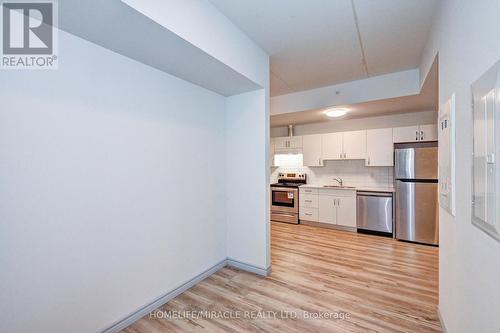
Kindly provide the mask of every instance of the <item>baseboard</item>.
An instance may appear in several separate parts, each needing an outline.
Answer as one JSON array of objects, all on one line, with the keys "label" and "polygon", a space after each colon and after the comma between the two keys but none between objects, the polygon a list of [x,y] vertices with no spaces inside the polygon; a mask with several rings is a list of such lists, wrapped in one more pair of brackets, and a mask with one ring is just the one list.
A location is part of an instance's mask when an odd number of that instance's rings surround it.
[{"label": "baseboard", "polygon": [[227,259],[225,259],[220,262],[184,283],[170,292],[158,298],[150,303],[130,314],[126,317],[100,332],[104,333],[117,333],[129,326],[133,323],[149,313],[165,304],[177,296],[203,280],[227,265]]},{"label": "baseboard", "polygon": [[356,227],[352,227],[342,226],[325,223],[318,222],[305,220],[300,220],[300,224],[305,225],[330,229],[351,232],[357,232],[357,228]]},{"label": "baseboard", "polygon": [[170,292],[158,298],[150,303],[130,314],[123,319],[103,330],[99,332],[104,333],[117,333],[129,326],[139,319],[165,304],[169,301],[216,272],[225,266],[229,266],[263,276],[269,275],[271,271],[271,267],[265,269],[261,268],[234,260],[234,259],[227,258],[179,286]]},{"label": "baseboard", "polygon": [[270,274],[271,270],[271,266],[266,269],[258,267],[248,264],[229,258],[227,260],[227,265],[233,267],[249,272],[263,276],[267,276]]},{"label": "baseboard", "polygon": [[439,306],[437,308],[437,312],[439,320],[441,324],[442,330],[445,333],[449,332],[447,330],[443,319],[441,313]]}]

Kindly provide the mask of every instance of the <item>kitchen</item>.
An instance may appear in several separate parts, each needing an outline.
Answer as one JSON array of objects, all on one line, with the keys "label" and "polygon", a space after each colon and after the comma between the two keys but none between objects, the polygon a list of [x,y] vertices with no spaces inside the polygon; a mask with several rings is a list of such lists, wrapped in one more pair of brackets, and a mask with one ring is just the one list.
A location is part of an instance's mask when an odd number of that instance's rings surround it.
[{"label": "kitchen", "polygon": [[[309,134],[318,130],[318,123],[296,125],[304,135],[294,135],[294,125],[273,129],[277,135],[287,130],[287,136],[272,137],[270,157],[273,162],[271,177],[271,221],[315,226],[353,232],[359,232],[391,237],[401,240],[430,245],[439,245],[437,198],[437,147],[438,133],[435,112],[421,112],[383,116],[385,124],[413,123],[409,126],[373,128],[379,117],[342,120],[349,108],[324,110],[324,122],[340,122],[335,131]],[[332,112],[340,112],[340,116],[331,117]],[[342,131],[342,127],[357,129]],[[362,129],[363,124],[370,127]],[[396,116],[400,122],[394,122]]]},{"label": "kitchen", "polygon": [[328,1],[238,0],[87,0],[0,1],[2,58],[50,57],[54,62],[34,66],[2,61],[0,80],[0,214],[0,332],[82,333],[249,332],[325,332],[497,333],[500,324],[500,168],[498,163],[500,111],[500,0],[342,0]]}]

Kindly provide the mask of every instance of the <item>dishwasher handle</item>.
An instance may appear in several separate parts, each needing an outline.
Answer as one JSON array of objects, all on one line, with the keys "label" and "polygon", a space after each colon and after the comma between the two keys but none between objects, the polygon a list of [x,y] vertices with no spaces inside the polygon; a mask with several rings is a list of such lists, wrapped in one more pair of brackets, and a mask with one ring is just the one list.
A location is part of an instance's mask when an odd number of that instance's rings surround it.
[{"label": "dishwasher handle", "polygon": [[379,197],[392,197],[393,195],[392,193],[388,192],[357,192],[357,196],[362,196]]}]

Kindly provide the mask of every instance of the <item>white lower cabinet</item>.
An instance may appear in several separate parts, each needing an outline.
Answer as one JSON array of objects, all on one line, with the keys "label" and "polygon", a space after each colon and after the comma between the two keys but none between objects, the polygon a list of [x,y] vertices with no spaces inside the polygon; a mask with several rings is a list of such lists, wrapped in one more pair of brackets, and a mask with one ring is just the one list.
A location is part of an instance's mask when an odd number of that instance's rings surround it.
[{"label": "white lower cabinet", "polygon": [[357,224],[356,219],[356,196],[352,197],[338,197],[337,212],[337,219],[336,224],[342,226],[355,228]]},{"label": "white lower cabinet", "polygon": [[318,207],[319,205],[318,200],[319,198],[318,193],[318,189],[314,188],[299,188],[299,220],[305,220],[314,222],[318,222]]},{"label": "white lower cabinet", "polygon": [[299,211],[300,219],[303,220],[351,228],[356,228],[356,190],[322,189],[314,189],[306,188],[300,190]]},{"label": "white lower cabinet", "polygon": [[303,208],[299,210],[299,219],[301,220],[305,220],[315,222],[319,221],[318,220],[318,209],[316,208]]},{"label": "white lower cabinet", "polygon": [[325,195],[319,195],[319,204],[318,221],[322,223],[336,224],[337,218],[337,213],[336,204],[337,198],[333,196]]},{"label": "white lower cabinet", "polygon": [[300,193],[299,196],[299,209],[300,207],[309,208],[318,208],[318,196],[316,192],[315,196],[313,193],[312,195],[310,194]]}]

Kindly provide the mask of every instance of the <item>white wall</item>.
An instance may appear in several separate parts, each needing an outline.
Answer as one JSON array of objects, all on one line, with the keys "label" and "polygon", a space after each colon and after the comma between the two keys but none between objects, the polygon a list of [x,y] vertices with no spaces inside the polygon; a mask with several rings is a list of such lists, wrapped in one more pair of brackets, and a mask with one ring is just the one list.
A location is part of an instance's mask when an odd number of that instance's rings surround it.
[{"label": "white wall", "polygon": [[260,48],[225,16],[210,2],[206,0],[122,0],[123,2],[136,9],[197,47],[263,87],[267,87],[269,82],[268,63],[268,55]]},{"label": "white wall", "polygon": [[[408,113],[375,117],[371,117],[355,119],[339,120],[333,120],[325,122],[299,125],[295,125],[294,132],[295,135],[303,135],[355,130],[372,129],[409,126],[423,124],[433,124],[437,122],[437,112],[433,111],[424,111],[422,112]],[[287,127],[277,127],[271,129],[271,137],[287,136]]]},{"label": "white wall", "polygon": [[424,73],[429,69],[437,52],[439,52],[439,84],[440,104],[446,101],[452,93],[456,93],[457,132],[456,173],[457,182],[456,186],[457,212],[455,219],[443,210],[440,211],[440,289],[439,308],[449,333],[490,332],[499,332],[500,325],[500,243],[495,240],[471,224],[471,169],[472,161],[471,84],[500,58],[500,22],[498,14],[500,10],[500,1],[494,0],[444,0],[434,23],[431,36],[422,60],[422,69]]},{"label": "white wall", "polygon": [[261,147],[268,147],[269,127],[268,121],[269,117],[265,101],[269,98],[267,89],[257,91],[229,97],[226,104],[226,196],[227,200],[226,213],[228,253],[228,258],[262,269],[269,269],[270,262],[269,240],[270,236],[269,223],[269,165],[267,148],[264,152]]},{"label": "white wall", "polygon": [[[52,71],[1,71],[0,80],[0,332],[24,332],[96,332],[115,322],[226,258],[225,203],[225,98],[69,35],[60,32],[60,69]],[[262,141],[258,148],[265,154]]]},{"label": "white wall", "polygon": [[226,167],[225,172],[226,192],[226,216],[228,245],[227,254],[230,259],[262,269],[268,269],[270,265],[269,197],[269,163],[268,159],[269,139],[269,56],[208,1],[204,0],[172,0],[168,1],[154,0],[141,1],[131,0],[123,1],[212,56],[258,84],[262,89],[228,98],[226,106]]}]

